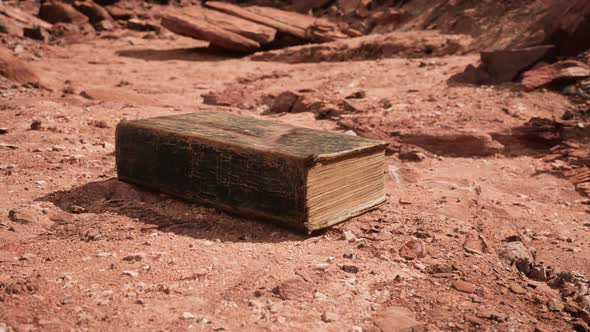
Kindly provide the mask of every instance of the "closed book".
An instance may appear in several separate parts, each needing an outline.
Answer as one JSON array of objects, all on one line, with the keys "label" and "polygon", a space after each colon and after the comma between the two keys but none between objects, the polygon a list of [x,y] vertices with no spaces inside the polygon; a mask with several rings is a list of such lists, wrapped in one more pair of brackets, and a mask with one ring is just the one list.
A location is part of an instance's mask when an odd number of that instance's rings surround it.
[{"label": "closed book", "polygon": [[327,132],[223,112],[200,112],[195,113],[119,122],[116,131],[116,159],[118,179],[205,204],[239,215],[278,222],[290,227],[310,232],[336,224],[374,208],[385,201],[384,186],[384,154],[386,143],[354,136]]}]

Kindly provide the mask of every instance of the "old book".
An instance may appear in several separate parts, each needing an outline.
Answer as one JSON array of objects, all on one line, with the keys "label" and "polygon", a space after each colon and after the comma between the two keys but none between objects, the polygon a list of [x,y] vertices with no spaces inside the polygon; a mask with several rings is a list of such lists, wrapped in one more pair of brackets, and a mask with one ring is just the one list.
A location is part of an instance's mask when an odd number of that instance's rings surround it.
[{"label": "old book", "polygon": [[384,202],[384,151],[386,143],[354,136],[326,132],[222,112],[202,112],[121,122],[116,128],[116,160],[119,179],[206,204],[234,213],[250,217],[266,219],[309,232],[341,222],[371,209]]}]

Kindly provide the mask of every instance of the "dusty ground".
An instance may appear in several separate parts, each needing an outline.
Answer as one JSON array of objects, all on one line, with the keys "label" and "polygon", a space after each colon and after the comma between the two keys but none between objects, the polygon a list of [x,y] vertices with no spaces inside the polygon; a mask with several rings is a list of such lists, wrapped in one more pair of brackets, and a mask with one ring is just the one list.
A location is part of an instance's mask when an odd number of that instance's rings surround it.
[{"label": "dusty ground", "polygon": [[[524,92],[509,84],[496,87],[448,86],[447,79],[478,59],[476,55],[349,62],[290,64],[278,62],[257,62],[210,53],[202,43],[183,38],[143,39],[143,33],[127,32],[112,39],[101,39],[63,46],[47,46],[24,41],[20,57],[30,62],[48,89],[30,89],[3,82],[0,100],[0,127],[10,128],[0,141],[18,148],[0,147],[0,329],[31,330],[192,330],[393,331],[406,325],[425,330],[468,330],[561,331],[574,329],[574,317],[563,308],[559,290],[525,277],[500,257],[505,244],[516,236],[530,249],[536,249],[536,261],[555,272],[574,271],[584,276],[590,273],[590,209],[587,198],[579,196],[571,182],[546,173],[545,150],[513,145],[507,153],[478,158],[467,155],[451,156],[430,156],[420,162],[403,162],[393,156],[387,156],[387,205],[319,234],[306,236],[269,224],[243,219],[118,182],[114,162],[114,129],[119,120],[213,109],[264,117],[319,129],[343,131],[333,120],[315,120],[311,113],[263,116],[258,100],[266,95],[299,90],[338,101],[360,89],[368,95],[360,102],[366,110],[349,117],[371,116],[398,129],[474,129],[483,133],[506,133],[535,116],[557,119],[570,105],[563,96],[548,91]],[[252,104],[242,108],[203,105],[201,95],[229,88],[245,91]],[[409,260],[400,256],[400,248],[412,239],[427,247],[425,257]],[[454,280],[465,280],[475,288],[457,290]],[[33,119],[41,120],[42,130],[30,130]],[[385,97],[392,105],[384,109],[375,106]],[[20,217],[8,219],[11,209]]]}]

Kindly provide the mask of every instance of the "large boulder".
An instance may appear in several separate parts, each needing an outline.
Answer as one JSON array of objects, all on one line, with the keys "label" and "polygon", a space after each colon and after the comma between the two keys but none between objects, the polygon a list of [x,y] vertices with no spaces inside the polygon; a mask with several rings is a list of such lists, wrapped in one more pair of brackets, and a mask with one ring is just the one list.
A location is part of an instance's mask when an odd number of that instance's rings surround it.
[{"label": "large boulder", "polygon": [[112,21],[113,19],[107,10],[103,7],[91,1],[80,1],[74,3],[75,8],[83,14],[88,17],[91,24],[95,24],[101,21],[105,20]]},{"label": "large boulder", "polygon": [[39,77],[32,71],[28,65],[15,57],[5,48],[0,48],[0,75],[5,77],[8,79],[17,83],[23,84],[27,83],[37,85],[41,82],[40,81]]},{"label": "large boulder", "polygon": [[570,83],[573,81],[582,79],[590,76],[590,68],[585,64],[578,61],[568,60],[563,61],[559,61],[555,63],[538,66],[524,73],[522,83],[526,87],[531,89],[548,86],[559,83],[566,84]]},{"label": "large boulder", "polygon": [[88,18],[83,14],[76,10],[75,8],[68,4],[60,2],[47,2],[40,6],[38,17],[45,21],[53,24],[62,22],[63,23],[84,23],[88,22]]}]

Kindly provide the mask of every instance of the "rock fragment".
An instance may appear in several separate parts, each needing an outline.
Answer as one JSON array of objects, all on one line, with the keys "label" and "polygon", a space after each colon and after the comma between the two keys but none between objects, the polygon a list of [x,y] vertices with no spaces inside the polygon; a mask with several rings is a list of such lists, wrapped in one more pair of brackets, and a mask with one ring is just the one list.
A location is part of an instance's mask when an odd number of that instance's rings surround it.
[{"label": "rock fragment", "polygon": [[513,293],[518,294],[525,294],[527,293],[526,289],[521,286],[520,285],[515,283],[511,283],[509,287],[509,288]]},{"label": "rock fragment", "polygon": [[130,270],[124,270],[123,272],[122,270],[122,275],[126,276],[135,277],[136,277],[140,274],[136,271]]},{"label": "rock fragment", "polygon": [[42,121],[35,119],[31,122],[30,127],[30,129],[33,130],[41,130],[42,128]]},{"label": "rock fragment", "polygon": [[565,307],[562,301],[558,298],[552,298],[547,302],[547,306],[550,311],[558,312],[563,311]]},{"label": "rock fragment", "polygon": [[452,287],[457,290],[464,293],[475,293],[477,289],[475,285],[471,283],[461,280],[456,280],[452,283]]},{"label": "rock fragment", "polygon": [[399,252],[400,256],[406,259],[413,259],[422,258],[426,256],[427,252],[425,245],[421,240],[411,240],[406,243],[400,248]]},{"label": "rock fragment", "polygon": [[394,307],[389,307],[382,310],[375,316],[374,321],[376,326],[382,331],[410,331],[413,329],[417,328],[422,324],[416,321],[415,315],[412,311],[406,308],[397,306],[392,306]]},{"label": "rock fragment", "polygon": [[21,209],[11,209],[8,214],[8,217],[11,221],[22,224],[29,224],[34,223],[38,221],[38,217],[36,216],[32,213],[28,211]]},{"label": "rock fragment", "polygon": [[590,68],[585,64],[578,61],[568,60],[563,61],[559,61],[555,63],[538,66],[525,72],[521,83],[527,88],[532,89],[543,87],[559,82],[563,83],[578,80],[590,76]]},{"label": "rock fragment", "polygon": [[327,311],[322,314],[321,318],[323,322],[328,323],[335,322],[339,320],[339,316],[335,313],[333,312]]}]

